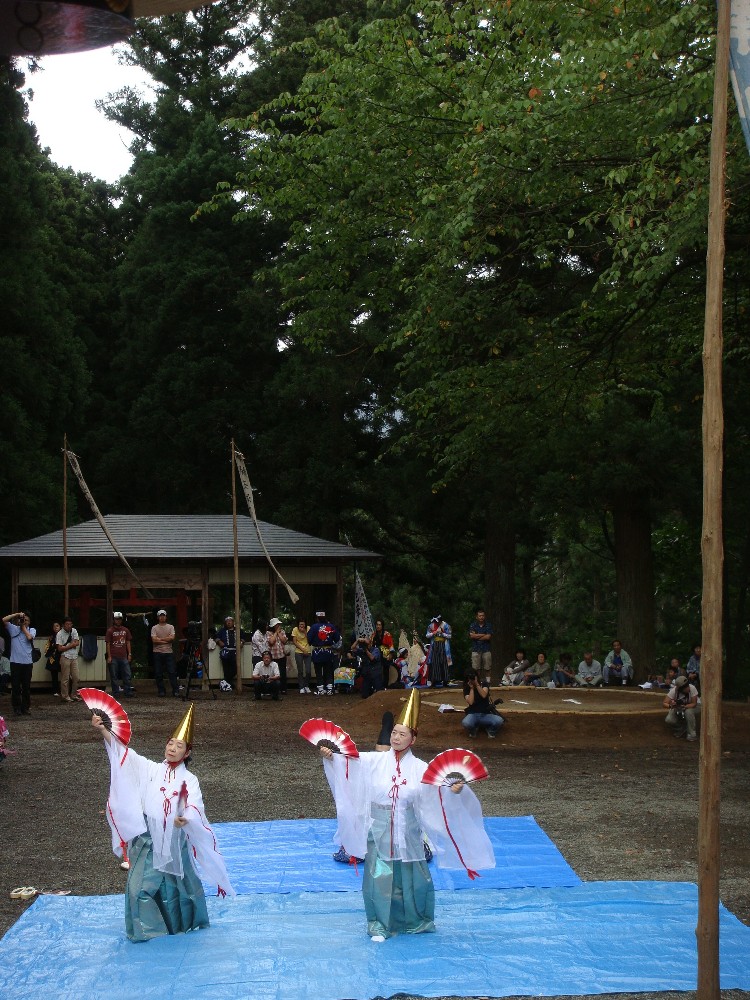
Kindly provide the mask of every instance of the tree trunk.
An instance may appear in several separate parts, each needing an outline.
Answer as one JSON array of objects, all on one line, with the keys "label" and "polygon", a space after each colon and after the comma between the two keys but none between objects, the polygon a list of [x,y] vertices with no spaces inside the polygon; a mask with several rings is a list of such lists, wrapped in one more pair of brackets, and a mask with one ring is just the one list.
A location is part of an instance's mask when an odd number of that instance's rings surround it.
[{"label": "tree trunk", "polygon": [[617,620],[618,636],[624,648],[632,657],[636,681],[643,681],[655,668],[655,634],[653,562],[651,542],[651,522],[648,504],[635,495],[626,493],[619,498],[613,509],[616,573],[618,608]]},{"label": "tree trunk", "polygon": [[513,659],[517,641],[515,633],[515,575],[516,545],[515,530],[509,517],[493,513],[487,517],[486,527],[484,561],[485,591],[485,608],[488,621],[494,626],[491,646],[492,656],[492,682],[499,683],[504,666]]}]

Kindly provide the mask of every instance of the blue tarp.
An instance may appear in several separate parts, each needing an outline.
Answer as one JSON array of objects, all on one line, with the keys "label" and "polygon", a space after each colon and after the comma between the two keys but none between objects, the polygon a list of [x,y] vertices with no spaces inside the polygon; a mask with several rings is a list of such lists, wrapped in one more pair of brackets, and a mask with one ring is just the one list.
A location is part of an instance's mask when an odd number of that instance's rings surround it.
[{"label": "blue tarp", "polygon": [[[341,891],[361,891],[362,869],[334,862],[331,857],[337,846],[333,840],[336,827],[335,820],[304,820],[214,824],[214,830],[234,886],[238,893],[273,893]],[[545,887],[576,885],[581,881],[546,834],[531,816],[510,818],[486,817],[485,826],[495,850],[497,868],[480,873],[482,877],[472,883],[464,871],[442,871],[434,863],[430,866],[436,889],[487,889],[538,886]],[[216,888],[206,886],[207,893]]]},{"label": "blue tarp", "polygon": [[[238,1000],[361,1000],[403,992],[426,996],[483,996],[591,994],[695,989],[697,960],[694,930],[697,920],[697,888],[689,883],[594,883],[574,886],[437,893],[436,935],[400,936],[376,945],[367,938],[361,895],[351,892],[330,892],[244,895],[232,900],[209,899],[210,929],[133,945],[124,936],[123,897],[39,897],[3,938],[0,995],[5,1000],[37,1000],[48,995],[60,1000]],[[721,987],[750,990],[750,929],[722,908],[720,917]]]}]

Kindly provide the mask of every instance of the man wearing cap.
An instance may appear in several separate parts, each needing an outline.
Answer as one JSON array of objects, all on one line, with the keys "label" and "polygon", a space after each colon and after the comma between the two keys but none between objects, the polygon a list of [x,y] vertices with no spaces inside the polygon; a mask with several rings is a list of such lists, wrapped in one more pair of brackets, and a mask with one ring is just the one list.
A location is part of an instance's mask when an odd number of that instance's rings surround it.
[{"label": "man wearing cap", "polygon": [[272,660],[270,651],[266,650],[263,654],[262,659],[253,667],[253,681],[256,700],[260,701],[264,693],[271,694],[272,700],[279,701],[280,675],[278,664]]},{"label": "man wearing cap", "polygon": [[[233,616],[229,615],[224,620],[224,626],[216,633],[216,644],[220,650],[220,658],[223,670],[224,678],[222,689],[231,692],[232,686],[236,681],[238,668],[237,659],[237,633]],[[242,644],[242,637],[240,633],[240,651]]]},{"label": "man wearing cap", "polygon": [[115,697],[122,693],[130,697],[135,693],[132,684],[131,664],[132,656],[132,637],[130,631],[124,624],[122,612],[117,611],[113,612],[113,625],[107,630],[105,637],[107,662],[111,678],[112,694]]},{"label": "man wearing cap", "polygon": [[70,615],[64,618],[61,630],[57,633],[56,640],[57,649],[60,656],[61,675],[60,680],[60,702],[82,701],[81,697],[77,693],[79,678],[78,662],[80,639],[78,632],[74,627]]},{"label": "man wearing cap", "polygon": [[333,695],[333,675],[342,641],[341,633],[337,627],[327,620],[326,611],[316,611],[316,622],[308,629],[308,640],[312,648],[312,661],[315,667],[317,679],[317,690],[313,693],[317,695]]},{"label": "man wearing cap", "polygon": [[287,690],[287,659],[285,650],[285,646],[288,640],[281,623],[280,619],[275,617],[270,620],[266,638],[271,655],[271,659],[277,663],[280,675],[281,694],[286,694]]},{"label": "man wearing cap", "polygon": [[699,710],[698,701],[698,692],[695,686],[690,684],[686,676],[682,675],[677,677],[663,703],[664,707],[670,709],[665,719],[667,724],[674,728],[674,735],[677,739],[686,735],[688,741],[697,741],[697,735],[696,716]]},{"label": "man wearing cap", "polygon": [[162,609],[157,612],[157,624],[151,628],[151,637],[153,645],[153,654],[154,674],[159,696],[163,698],[166,694],[163,677],[165,669],[169,678],[174,698],[179,696],[179,692],[173,650],[173,644],[175,637],[175,630],[173,625],[166,623],[166,610]]}]

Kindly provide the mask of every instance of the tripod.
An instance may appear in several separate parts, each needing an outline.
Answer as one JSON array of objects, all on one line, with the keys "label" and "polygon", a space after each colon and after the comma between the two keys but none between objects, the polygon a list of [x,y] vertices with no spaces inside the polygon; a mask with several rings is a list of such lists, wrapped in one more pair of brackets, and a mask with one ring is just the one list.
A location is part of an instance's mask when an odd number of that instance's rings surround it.
[{"label": "tripod", "polygon": [[208,688],[211,693],[213,700],[217,700],[217,695],[211,684],[210,678],[208,674],[208,665],[204,660],[200,641],[188,639],[185,642],[184,654],[187,658],[187,665],[185,691],[184,690],[183,701],[186,701],[190,695],[191,686],[194,678],[198,681],[202,678],[203,670],[206,669],[206,677],[208,681]]}]

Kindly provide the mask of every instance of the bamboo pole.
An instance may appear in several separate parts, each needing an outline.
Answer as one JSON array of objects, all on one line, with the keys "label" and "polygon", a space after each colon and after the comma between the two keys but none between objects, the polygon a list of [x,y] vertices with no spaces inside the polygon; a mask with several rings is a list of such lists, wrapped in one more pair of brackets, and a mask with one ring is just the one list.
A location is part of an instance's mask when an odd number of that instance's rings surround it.
[{"label": "bamboo pole", "polygon": [[64,434],[63,465],[63,491],[62,514],[62,533],[63,555],[63,575],[64,595],[63,606],[64,616],[69,615],[69,586],[68,563],[67,532],[67,475],[68,459],[67,434]]},{"label": "bamboo pole", "polygon": [[231,444],[232,487],[233,535],[234,557],[234,586],[235,632],[237,667],[236,687],[237,693],[242,693],[242,654],[241,631],[240,604],[238,536],[236,480],[235,443],[233,438]]},{"label": "bamboo pole", "polygon": [[730,0],[719,0],[717,31],[711,143],[705,321],[703,352],[704,390],[703,411],[702,640],[701,680],[702,712],[699,789],[698,848],[698,922],[696,930],[698,953],[697,1000],[720,1000],[719,936],[721,716],[723,641],[723,541],[722,496],[724,426],[722,384],[723,341],[722,316],[724,253],[726,141],[730,16]]}]

